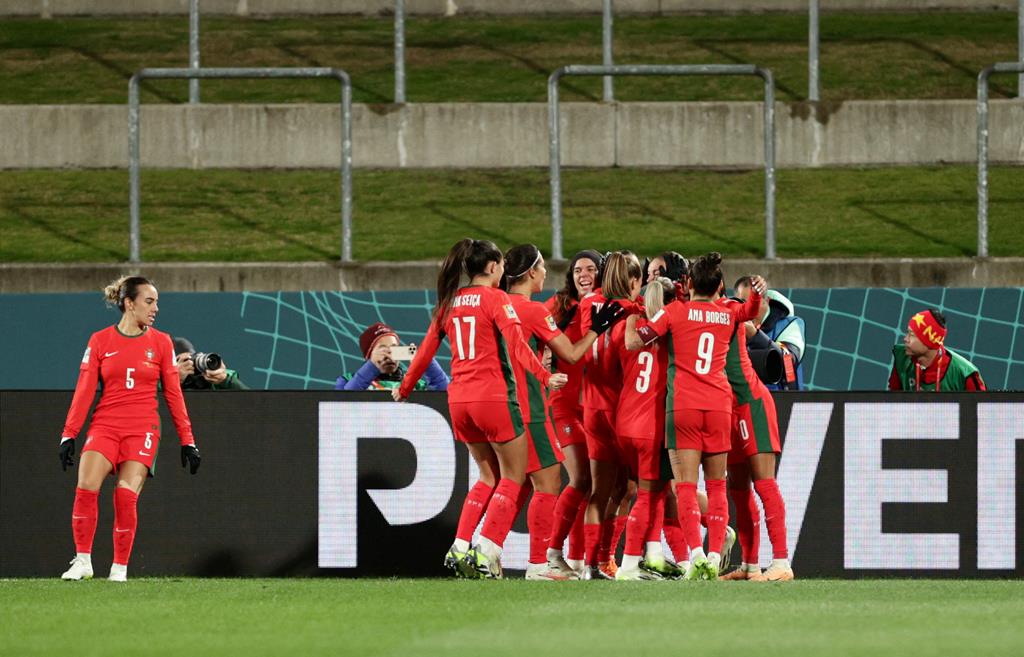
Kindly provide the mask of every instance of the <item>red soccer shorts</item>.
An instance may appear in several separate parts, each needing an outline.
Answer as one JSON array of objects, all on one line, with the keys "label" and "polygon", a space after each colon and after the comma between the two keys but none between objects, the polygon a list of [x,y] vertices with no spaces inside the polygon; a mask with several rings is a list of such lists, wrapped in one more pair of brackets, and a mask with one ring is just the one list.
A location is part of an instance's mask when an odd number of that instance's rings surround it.
[{"label": "red soccer shorts", "polygon": [[623,460],[615,434],[611,411],[585,409],[583,426],[585,430],[587,447],[591,460],[621,463]]},{"label": "red soccer shorts", "polygon": [[634,478],[653,481],[658,480],[663,480],[667,481],[672,479],[671,466],[668,460],[667,452],[664,447],[664,441],[656,437],[646,438],[619,436],[619,445],[622,455]]},{"label": "red soccer shorts", "polygon": [[586,434],[578,416],[571,416],[563,417],[555,416],[554,421],[554,429],[559,445],[564,448],[570,445],[581,444],[586,444]]},{"label": "red soccer shorts", "polygon": [[113,465],[113,472],[117,471],[120,464],[127,461],[135,461],[143,464],[152,472],[159,444],[159,435],[158,431],[126,430],[106,425],[95,425],[90,427],[82,452],[94,451],[100,454]]},{"label": "red soccer shorts", "polygon": [[779,436],[776,408],[772,396],[769,394],[762,398],[734,407],[731,446],[728,462],[732,464],[744,462],[754,455],[761,453],[781,453],[781,444]]},{"label": "red soccer shorts", "polygon": [[732,421],[732,412],[689,409],[674,411],[671,427],[667,427],[667,446],[671,449],[690,449],[715,454],[729,451],[731,446],[730,440]]},{"label": "red soccer shorts", "polygon": [[565,459],[555,438],[554,429],[550,422],[536,422],[527,424],[528,460],[526,472],[529,474],[560,463]]},{"label": "red soccer shorts", "polygon": [[518,407],[505,402],[475,402],[450,403],[449,408],[452,427],[456,440],[467,443],[508,442],[523,433],[525,429]]}]

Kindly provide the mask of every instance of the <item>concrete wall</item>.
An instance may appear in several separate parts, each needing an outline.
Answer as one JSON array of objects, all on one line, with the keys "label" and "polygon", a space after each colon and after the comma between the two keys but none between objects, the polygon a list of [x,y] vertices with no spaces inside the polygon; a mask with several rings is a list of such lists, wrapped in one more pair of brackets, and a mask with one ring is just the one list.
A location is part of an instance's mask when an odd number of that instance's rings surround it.
[{"label": "concrete wall", "polygon": [[[0,16],[38,16],[188,14],[189,0],[4,0],[0,5]],[[394,0],[200,0],[203,14],[240,15],[309,14],[353,14],[378,15],[393,12]],[[405,0],[406,10],[410,15],[453,15],[465,13],[513,14],[601,13],[601,0],[429,0]],[[616,14],[641,14],[699,12],[718,12],[807,11],[807,0],[615,0]],[[1016,8],[1015,0],[826,0],[823,7],[826,11],[843,10],[869,10],[912,11],[926,9],[960,9],[979,10]]]},{"label": "concrete wall", "polygon": [[[122,274],[142,274],[155,280],[162,291],[190,292],[335,290],[342,291],[431,289],[435,286],[439,262],[371,262],[343,265],[333,262],[277,263],[166,263],[153,262],[132,267],[125,264],[22,264],[0,263],[0,293],[95,292]],[[728,259],[724,266],[728,283],[745,274],[761,273],[775,286],[806,288],[867,287],[1021,287],[1024,283],[1024,258],[960,259],[863,259],[756,260],[752,259]],[[553,289],[564,280],[566,262],[549,261],[546,286]]]},{"label": "concrete wall", "polygon": [[[562,161],[565,166],[665,166],[752,167],[762,165],[762,105],[754,102],[727,103],[566,103],[562,112]],[[965,101],[855,101],[839,104],[776,104],[778,166],[803,167],[889,164],[969,163],[976,160],[976,103]],[[142,165],[165,168],[334,168],[340,162],[340,123],[338,106],[324,105],[148,105],[141,112]],[[547,106],[535,103],[482,104],[410,104],[403,107],[356,105],[353,111],[353,148],[356,167],[520,167],[548,165]],[[122,105],[82,105],[74,106],[0,106],[0,169],[69,167],[102,168],[127,166],[127,109]],[[993,162],[1024,163],[1024,101],[992,101],[990,116],[990,157]]]}]

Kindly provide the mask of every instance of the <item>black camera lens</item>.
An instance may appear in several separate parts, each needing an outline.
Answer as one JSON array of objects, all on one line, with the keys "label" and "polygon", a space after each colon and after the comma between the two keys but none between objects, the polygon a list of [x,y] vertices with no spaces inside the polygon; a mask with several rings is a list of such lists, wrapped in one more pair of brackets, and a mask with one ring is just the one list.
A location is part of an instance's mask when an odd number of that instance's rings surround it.
[{"label": "black camera lens", "polygon": [[221,356],[215,353],[209,353],[197,352],[192,355],[192,360],[196,373],[201,375],[210,370],[217,370],[221,368],[223,362]]}]

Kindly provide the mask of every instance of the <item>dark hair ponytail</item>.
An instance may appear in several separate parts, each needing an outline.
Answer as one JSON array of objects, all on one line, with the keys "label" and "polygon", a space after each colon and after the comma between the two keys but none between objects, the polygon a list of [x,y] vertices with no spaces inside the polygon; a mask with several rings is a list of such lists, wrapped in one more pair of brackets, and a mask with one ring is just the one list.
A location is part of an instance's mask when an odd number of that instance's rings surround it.
[{"label": "dark hair ponytail", "polygon": [[438,330],[442,328],[454,297],[458,289],[463,271],[470,278],[483,273],[490,262],[501,262],[502,254],[495,244],[489,241],[465,238],[458,242],[451,248],[441,266],[437,281],[437,303],[434,310],[433,319]]},{"label": "dark hair ponytail", "polygon": [[505,254],[505,270],[501,279],[500,288],[507,292],[511,286],[517,283],[533,270],[540,261],[541,253],[538,247],[532,244],[523,244],[511,248]]},{"label": "dark hair ponytail", "polygon": [[723,279],[723,274],[721,269],[722,257],[719,252],[712,252],[697,258],[690,268],[690,278],[694,289],[700,296],[712,296],[720,289]]}]

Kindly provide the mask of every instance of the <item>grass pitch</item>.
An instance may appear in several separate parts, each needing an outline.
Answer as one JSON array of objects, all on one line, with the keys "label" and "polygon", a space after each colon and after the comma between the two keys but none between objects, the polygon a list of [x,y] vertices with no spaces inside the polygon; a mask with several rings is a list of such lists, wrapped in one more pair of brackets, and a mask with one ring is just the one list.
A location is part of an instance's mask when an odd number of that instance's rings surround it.
[{"label": "grass pitch", "polygon": [[11,655],[287,655],[414,655],[548,657],[698,654],[703,656],[888,655],[1019,655],[1021,644],[1020,618],[1024,616],[1024,583],[1019,581],[801,580],[786,584],[715,583],[591,582],[557,584],[517,580],[501,581],[282,579],[278,580],[136,579],[123,586],[100,580],[70,584],[52,579],[0,581],[0,654]]},{"label": "grass pitch", "polygon": [[[339,174],[329,171],[146,170],[141,176],[142,256],[146,261],[326,261],[340,258]],[[976,253],[976,170],[969,166],[782,170],[778,171],[777,222],[778,250],[781,257],[961,257]],[[764,255],[763,173],[759,170],[736,172],[677,170],[606,169],[563,171],[564,251],[630,248],[639,253],[654,253],[669,247],[689,255],[716,249],[731,257]],[[359,260],[439,259],[455,241],[467,235],[495,241],[502,248],[533,241],[548,253],[550,246],[550,203],[547,169],[354,171],[354,257]],[[128,259],[128,180],[125,171],[98,170],[82,171],[6,171],[0,178],[0,260],[12,262],[116,262]],[[990,177],[990,253],[994,256],[1023,255],[1024,167],[997,167]]]}]

